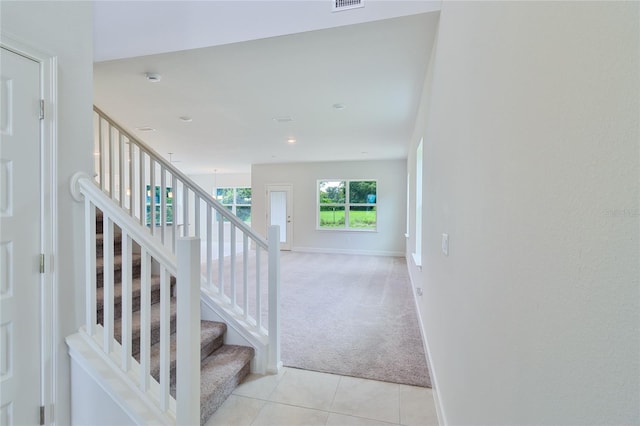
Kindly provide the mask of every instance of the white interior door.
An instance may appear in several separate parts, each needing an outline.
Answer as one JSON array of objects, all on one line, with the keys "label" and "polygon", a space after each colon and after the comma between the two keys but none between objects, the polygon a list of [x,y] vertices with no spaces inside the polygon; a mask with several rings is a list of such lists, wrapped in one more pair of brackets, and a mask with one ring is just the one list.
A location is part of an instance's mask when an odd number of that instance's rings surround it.
[{"label": "white interior door", "polygon": [[280,185],[274,186],[270,185],[267,189],[268,205],[268,225],[278,225],[280,228],[280,250],[291,250],[292,234],[292,229],[293,225],[292,218],[292,187],[289,185]]},{"label": "white interior door", "polygon": [[38,63],[5,49],[1,48],[0,57],[1,67],[0,76],[0,313],[0,425],[39,425],[41,339],[39,254],[41,250],[40,124],[39,115],[40,85],[40,68]]}]

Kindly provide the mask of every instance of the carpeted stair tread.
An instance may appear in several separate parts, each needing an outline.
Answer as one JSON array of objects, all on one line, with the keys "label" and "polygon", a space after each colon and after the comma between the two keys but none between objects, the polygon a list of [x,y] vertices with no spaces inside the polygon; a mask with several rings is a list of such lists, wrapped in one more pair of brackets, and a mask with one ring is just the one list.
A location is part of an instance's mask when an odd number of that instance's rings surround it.
[{"label": "carpeted stair tread", "polygon": [[[160,338],[160,303],[151,305],[150,313],[150,325],[151,335],[150,337],[151,345],[158,343]],[[132,314],[132,355],[137,355],[140,351],[140,322],[141,316],[139,311]],[[170,334],[175,333],[176,327],[176,301],[173,297],[170,302]],[[121,318],[114,321],[114,336],[118,342],[121,342]]]},{"label": "carpeted stair tread", "polygon": [[[141,287],[141,278],[133,278],[131,283],[132,303],[132,312],[138,311],[140,307],[141,295],[140,289]],[[122,295],[122,287],[121,283],[114,283],[114,318],[117,319],[121,317]],[[160,302],[160,276],[156,275],[152,275],[150,280],[151,294],[151,303],[154,304]],[[100,287],[96,289],[96,303],[98,318],[100,318],[102,314],[104,305],[104,287]],[[171,276],[171,284],[175,284],[175,278]]]},{"label": "carpeted stair tread", "polygon": [[[200,392],[201,414],[201,424],[205,424],[209,418],[222,404],[233,391],[249,373],[250,369],[250,362],[254,355],[254,349],[250,347],[231,345],[225,345],[210,355],[202,362],[201,369],[201,383]],[[175,383],[171,384],[171,393],[175,398],[176,392]]]},{"label": "carpeted stair tread", "polygon": [[[201,335],[200,339],[201,345],[201,361],[223,345],[224,335],[227,329],[226,324],[217,322],[201,320]],[[151,375],[158,381],[160,368],[160,343],[156,343],[151,347],[150,368]],[[174,373],[176,365],[177,332],[170,336],[170,369],[173,382],[175,375]]]}]

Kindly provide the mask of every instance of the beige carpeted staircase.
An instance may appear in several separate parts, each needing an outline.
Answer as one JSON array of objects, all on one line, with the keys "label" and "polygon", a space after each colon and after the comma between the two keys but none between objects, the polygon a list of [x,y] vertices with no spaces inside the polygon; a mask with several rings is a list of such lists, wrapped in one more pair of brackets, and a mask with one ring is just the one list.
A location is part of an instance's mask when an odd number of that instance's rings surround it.
[{"label": "beige carpeted staircase", "polygon": [[[201,320],[201,424],[204,424],[207,420],[220,406],[250,371],[250,362],[254,355],[254,349],[250,347],[226,345],[223,342],[227,326],[223,323]],[[160,336],[160,276],[151,276],[151,364],[150,370],[153,377],[158,381],[160,366],[159,342]],[[131,269],[133,275],[132,286],[132,354],[138,361],[140,354],[140,285],[141,259],[134,246]],[[114,233],[114,336],[120,343],[122,334],[121,325],[122,302],[121,271],[122,265],[120,233],[117,229]],[[103,253],[102,214],[98,211],[96,215],[97,291],[97,318],[99,323],[103,324],[103,278],[104,270]],[[171,297],[171,365],[171,393],[175,399],[176,367],[176,299]],[[171,277],[170,284],[172,288],[176,285],[175,277]]]}]

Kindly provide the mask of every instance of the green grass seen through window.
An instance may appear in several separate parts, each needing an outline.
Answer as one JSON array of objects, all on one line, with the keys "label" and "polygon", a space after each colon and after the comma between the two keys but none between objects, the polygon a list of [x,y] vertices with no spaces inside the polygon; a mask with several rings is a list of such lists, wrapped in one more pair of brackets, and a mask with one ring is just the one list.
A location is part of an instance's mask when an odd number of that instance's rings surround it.
[{"label": "green grass seen through window", "polygon": [[[356,229],[376,229],[377,213],[374,207],[366,207],[370,210],[351,210],[349,213],[349,227]],[[320,228],[326,228],[341,229],[345,228],[345,214],[344,207],[336,207],[334,211],[332,207],[322,207],[320,213]]]}]

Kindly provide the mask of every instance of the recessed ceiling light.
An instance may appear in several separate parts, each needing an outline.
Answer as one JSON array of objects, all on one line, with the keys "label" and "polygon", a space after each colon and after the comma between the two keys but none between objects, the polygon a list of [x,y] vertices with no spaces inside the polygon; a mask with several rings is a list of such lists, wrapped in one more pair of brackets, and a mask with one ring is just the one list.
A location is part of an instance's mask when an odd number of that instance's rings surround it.
[{"label": "recessed ceiling light", "polygon": [[288,140],[287,138],[287,142],[290,144],[294,144],[296,143],[296,139],[292,138],[289,138]]},{"label": "recessed ceiling light", "polygon": [[345,104],[340,103],[336,103],[332,105],[333,108],[337,110],[342,110],[346,108]]},{"label": "recessed ceiling light", "polygon": [[184,122],[192,122],[193,120],[193,118],[189,116],[180,116],[179,119]]},{"label": "recessed ceiling light", "polygon": [[149,132],[156,131],[156,129],[148,126],[144,126],[143,127],[139,127],[135,128],[139,131],[144,132]]},{"label": "recessed ceiling light", "polygon": [[285,123],[294,121],[292,117],[290,116],[278,116],[280,117],[275,117],[272,119],[276,122],[281,123]]},{"label": "recessed ceiling light", "polygon": [[145,76],[148,81],[154,83],[160,82],[161,78],[161,75],[157,73],[146,73]]}]

